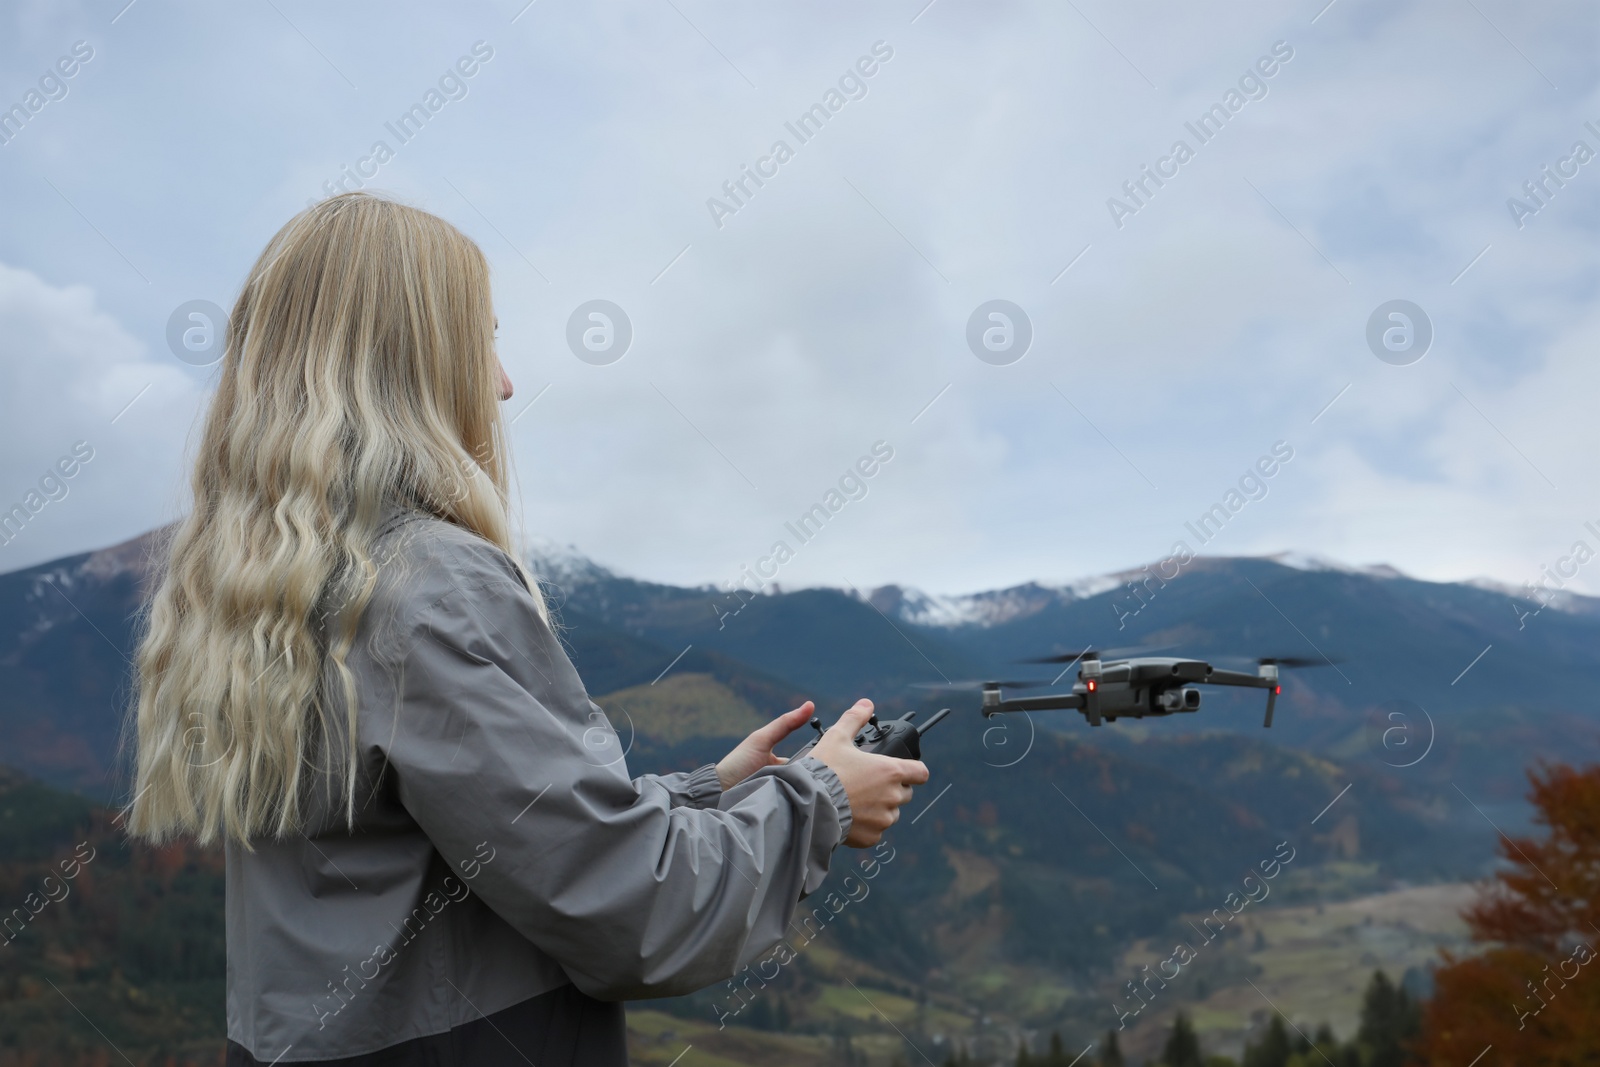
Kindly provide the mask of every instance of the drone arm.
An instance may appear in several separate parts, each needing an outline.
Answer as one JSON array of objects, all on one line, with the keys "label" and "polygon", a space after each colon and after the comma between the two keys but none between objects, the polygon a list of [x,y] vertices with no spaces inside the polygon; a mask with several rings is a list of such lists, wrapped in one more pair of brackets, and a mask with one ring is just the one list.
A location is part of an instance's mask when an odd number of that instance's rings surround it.
[{"label": "drone arm", "polygon": [[1220,669],[1215,669],[1202,681],[1206,684],[1259,688],[1271,688],[1277,685],[1276,680],[1244,672]]},{"label": "drone arm", "polygon": [[1068,709],[1081,710],[1085,705],[1084,695],[1076,693],[1031,697],[1004,699],[983,709],[986,716],[1002,712],[1019,712]]},{"label": "drone arm", "polygon": [[1280,687],[1276,665],[1263,665],[1260,674],[1253,675],[1238,671],[1222,670],[1213,670],[1205,680],[1209,684],[1227,685],[1254,688],[1262,688],[1267,690],[1267,701],[1263,726],[1269,729],[1272,724],[1276,699],[1280,691]]}]

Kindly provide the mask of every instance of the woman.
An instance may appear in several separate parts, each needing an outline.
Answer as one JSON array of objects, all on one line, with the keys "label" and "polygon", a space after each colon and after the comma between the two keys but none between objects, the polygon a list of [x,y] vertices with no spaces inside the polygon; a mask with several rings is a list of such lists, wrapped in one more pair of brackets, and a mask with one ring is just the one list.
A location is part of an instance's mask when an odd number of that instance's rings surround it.
[{"label": "woman", "polygon": [[512,392],[495,354],[488,266],[478,247],[438,217],[359,192],[331,198],[290,220],[256,262],[232,313],[225,356],[192,478],[193,508],[175,531],[139,649],[133,717],[138,771],[129,827],[154,843],[182,835],[226,846],[228,1064],[337,1062],[341,1064],[626,1064],[623,999],[678,995],[724,979],[779,940],[798,901],[821,885],[836,845],[873,845],[928,773],[922,764],[861,753],[850,741],[872,710],[858,701],[802,761],[785,763],[771,749],[812,714],[809,702],[751,735],[721,762],[687,773],[629,779],[620,755],[594,746],[600,716],[552,631],[539,589],[517,560],[509,533],[507,451],[498,403]]}]

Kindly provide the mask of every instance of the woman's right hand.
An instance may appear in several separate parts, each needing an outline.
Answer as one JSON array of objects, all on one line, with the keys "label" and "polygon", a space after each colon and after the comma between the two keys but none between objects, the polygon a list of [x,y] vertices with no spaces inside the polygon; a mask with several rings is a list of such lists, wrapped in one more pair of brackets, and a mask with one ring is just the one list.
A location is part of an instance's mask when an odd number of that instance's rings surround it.
[{"label": "woman's right hand", "polygon": [[871,847],[879,841],[884,831],[898,820],[900,807],[911,799],[913,785],[927,783],[930,772],[922,762],[863,752],[854,743],[854,737],[867,723],[873,713],[873,703],[863,698],[841,715],[838,721],[824,733],[809,754],[830,767],[838,776],[846,791],[852,814],[851,829],[843,844],[857,848]]}]

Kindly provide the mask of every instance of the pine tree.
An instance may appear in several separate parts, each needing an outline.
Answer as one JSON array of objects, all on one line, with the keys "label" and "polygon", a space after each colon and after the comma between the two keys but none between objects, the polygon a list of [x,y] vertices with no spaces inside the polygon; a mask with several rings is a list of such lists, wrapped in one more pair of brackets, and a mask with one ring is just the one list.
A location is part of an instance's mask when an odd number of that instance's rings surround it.
[{"label": "pine tree", "polygon": [[977,1067],[976,1062],[972,1059],[964,1045],[958,1042],[955,1047],[948,1054],[944,1067]]},{"label": "pine tree", "polygon": [[1107,1030],[1099,1060],[1101,1067],[1124,1067],[1124,1061],[1116,1031]]},{"label": "pine tree", "polygon": [[1420,1026],[1420,1009],[1405,990],[1392,983],[1384,972],[1380,970],[1375,972],[1365,991],[1357,1042],[1366,1048],[1369,1067],[1401,1067],[1408,1060],[1404,1044],[1418,1033]]},{"label": "pine tree", "polygon": [[790,1030],[791,1020],[786,998],[779,997],[774,1014],[774,1027],[777,1031],[786,1033]]},{"label": "pine tree", "polygon": [[1286,1026],[1281,1015],[1274,1014],[1268,1029],[1259,1043],[1246,1043],[1243,1059],[1243,1067],[1285,1067],[1291,1053],[1291,1046]]},{"label": "pine tree", "polygon": [[843,1023],[838,1023],[833,1036],[833,1048],[834,1062],[841,1067],[857,1067],[864,1063],[864,1059],[854,1046],[852,1038],[843,1028]]},{"label": "pine tree", "polygon": [[1184,1012],[1179,1011],[1175,1017],[1172,1030],[1165,1045],[1160,1062],[1167,1067],[1204,1067],[1198,1038],[1191,1022]]}]

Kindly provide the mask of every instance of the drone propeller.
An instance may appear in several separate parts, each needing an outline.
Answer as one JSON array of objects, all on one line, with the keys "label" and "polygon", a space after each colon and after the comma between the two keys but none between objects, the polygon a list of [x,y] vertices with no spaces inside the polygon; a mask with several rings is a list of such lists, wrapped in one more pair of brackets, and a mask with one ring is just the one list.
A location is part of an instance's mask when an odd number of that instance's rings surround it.
[{"label": "drone propeller", "polygon": [[1175,647],[1168,644],[1156,646],[1137,646],[1098,650],[1089,648],[1077,653],[1064,653],[1043,657],[1023,659],[1015,662],[1034,664],[1069,664],[1085,659],[1104,660],[1125,658],[1142,654],[1162,651]]},{"label": "drone propeller", "polygon": [[1340,659],[1327,657],[1315,658],[1287,656],[1283,657],[1260,657],[1255,662],[1259,665],[1274,665],[1287,668],[1309,668],[1329,666],[1342,662]]},{"label": "drone propeller", "polygon": [[945,681],[934,683],[911,683],[908,688],[948,691],[953,689],[960,690],[972,690],[996,686],[1004,688],[1036,688],[1052,685],[1050,681],[1037,679],[1019,680],[963,679]]}]

